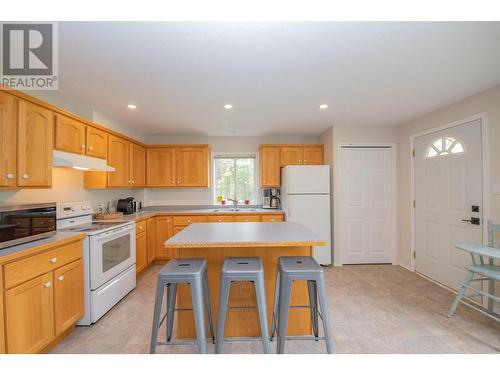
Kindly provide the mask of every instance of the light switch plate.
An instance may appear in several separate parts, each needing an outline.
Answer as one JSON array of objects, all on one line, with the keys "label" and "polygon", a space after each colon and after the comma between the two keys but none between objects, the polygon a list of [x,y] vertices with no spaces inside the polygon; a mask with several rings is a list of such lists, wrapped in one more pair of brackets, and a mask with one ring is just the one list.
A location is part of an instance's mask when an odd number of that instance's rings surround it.
[{"label": "light switch plate", "polygon": [[500,195],[500,183],[497,183],[493,184],[493,194],[498,195]]}]

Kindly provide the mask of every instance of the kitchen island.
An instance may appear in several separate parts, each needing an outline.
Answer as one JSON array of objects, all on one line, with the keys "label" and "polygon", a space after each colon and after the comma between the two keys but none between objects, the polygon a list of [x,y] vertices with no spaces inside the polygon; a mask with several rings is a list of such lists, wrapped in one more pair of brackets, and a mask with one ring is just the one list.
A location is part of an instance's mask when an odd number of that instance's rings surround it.
[{"label": "kitchen island", "polygon": [[[166,241],[164,247],[174,249],[174,258],[206,258],[208,263],[208,276],[215,324],[217,320],[217,313],[221,271],[224,260],[229,257],[260,257],[264,266],[266,294],[269,327],[271,327],[277,262],[280,256],[312,256],[313,246],[324,246],[326,241],[298,223],[287,222],[265,223],[214,223],[192,224]],[[228,311],[225,337],[260,336],[259,322],[256,309],[234,309]],[[311,334],[310,310],[304,308],[290,309],[288,335]],[[232,283],[229,306],[256,306],[254,287],[249,283]],[[194,323],[191,311],[179,311],[177,317],[177,335],[184,338],[194,336]],[[292,286],[291,305],[309,305],[306,282],[298,281]],[[178,290],[178,308],[191,308],[191,297],[189,287],[183,284]]]}]

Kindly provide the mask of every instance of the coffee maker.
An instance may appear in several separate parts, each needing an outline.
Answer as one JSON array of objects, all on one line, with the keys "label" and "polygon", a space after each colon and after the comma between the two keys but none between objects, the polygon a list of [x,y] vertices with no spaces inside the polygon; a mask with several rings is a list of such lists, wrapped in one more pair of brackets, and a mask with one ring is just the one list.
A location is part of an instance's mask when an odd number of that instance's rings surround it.
[{"label": "coffee maker", "polygon": [[266,209],[279,209],[280,207],[280,189],[278,188],[266,188],[262,190],[263,198],[262,203],[263,201],[263,208]]}]

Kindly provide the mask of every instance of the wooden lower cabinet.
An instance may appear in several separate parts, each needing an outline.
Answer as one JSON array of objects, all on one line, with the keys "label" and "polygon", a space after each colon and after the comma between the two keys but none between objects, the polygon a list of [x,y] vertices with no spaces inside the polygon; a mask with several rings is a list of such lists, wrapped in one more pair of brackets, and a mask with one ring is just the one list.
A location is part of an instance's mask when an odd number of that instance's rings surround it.
[{"label": "wooden lower cabinet", "polygon": [[61,334],[74,325],[74,323],[82,317],[84,312],[83,289],[83,261],[80,259],[54,271],[54,304],[55,326],[55,332],[56,336]]},{"label": "wooden lower cabinet", "polygon": [[3,276],[1,266],[0,268],[0,354],[2,354],[6,353],[5,343],[4,322],[4,316],[3,295]]},{"label": "wooden lower cabinet", "polygon": [[164,242],[173,235],[172,217],[168,216],[159,216],[155,218],[155,259],[160,260],[167,260],[172,258],[172,252],[169,250],[164,248]]},{"label": "wooden lower cabinet", "polygon": [[136,234],[136,274],[138,274],[147,267],[148,263],[147,244],[147,231],[142,231]]},{"label": "wooden lower cabinet", "polygon": [[235,222],[259,222],[261,221],[261,217],[258,215],[238,215],[236,216],[235,217]]},{"label": "wooden lower cabinet", "polygon": [[147,233],[147,252],[148,264],[150,264],[154,261],[155,257],[155,218],[151,218],[147,219],[146,229]]},{"label": "wooden lower cabinet", "polygon": [[261,221],[264,222],[282,222],[283,220],[283,215],[279,214],[275,215],[262,215]]},{"label": "wooden lower cabinet", "polygon": [[49,272],[22,284],[5,292],[5,324],[7,340],[7,347],[8,353],[37,353],[50,343],[55,336],[54,327],[54,303],[53,280],[53,273]]},{"label": "wooden lower cabinet", "polygon": [[[62,337],[82,316],[84,311],[83,292],[83,266],[82,255],[83,241],[80,237],[75,239],[64,240],[51,246],[43,245],[38,254],[35,247],[27,250],[33,255],[18,255],[4,259],[0,258],[0,288],[2,295],[0,302],[0,352],[29,354],[46,351],[58,338]],[[59,258],[52,256],[56,250],[65,253],[72,253],[77,245],[79,249],[79,259]],[[17,266],[27,260],[40,265],[35,267],[29,267],[25,266],[21,276],[16,274],[22,269]],[[57,264],[55,268],[43,267],[43,262],[41,257],[45,254],[51,257],[50,265]]]}]

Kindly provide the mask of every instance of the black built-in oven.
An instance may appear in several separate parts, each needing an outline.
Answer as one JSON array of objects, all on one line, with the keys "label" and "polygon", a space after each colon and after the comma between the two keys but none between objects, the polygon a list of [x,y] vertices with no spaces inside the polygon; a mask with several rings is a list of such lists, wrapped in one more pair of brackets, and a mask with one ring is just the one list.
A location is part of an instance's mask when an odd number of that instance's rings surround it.
[{"label": "black built-in oven", "polygon": [[44,203],[42,204],[30,204],[22,205],[0,206],[0,249],[19,244],[44,238],[55,234],[57,229],[56,224],[56,203]]}]

